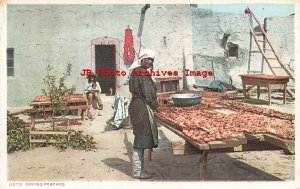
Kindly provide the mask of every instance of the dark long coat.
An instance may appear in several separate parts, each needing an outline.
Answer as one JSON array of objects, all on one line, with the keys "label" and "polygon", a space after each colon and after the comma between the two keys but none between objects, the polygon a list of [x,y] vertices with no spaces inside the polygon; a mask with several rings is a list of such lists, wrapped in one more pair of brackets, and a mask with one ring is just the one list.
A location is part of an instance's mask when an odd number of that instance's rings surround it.
[{"label": "dark long coat", "polygon": [[[132,100],[129,107],[129,113],[131,121],[133,128],[133,133],[135,136],[133,147],[146,149],[156,147],[158,147],[154,145],[148,111],[146,106],[146,102],[150,107],[150,108],[154,110],[158,107],[157,96],[156,94],[157,90],[156,86],[154,82],[150,76],[137,76],[131,75],[129,82],[129,90],[132,94]],[[142,71],[143,72],[148,71],[141,67],[139,67],[132,70],[136,72]]]}]

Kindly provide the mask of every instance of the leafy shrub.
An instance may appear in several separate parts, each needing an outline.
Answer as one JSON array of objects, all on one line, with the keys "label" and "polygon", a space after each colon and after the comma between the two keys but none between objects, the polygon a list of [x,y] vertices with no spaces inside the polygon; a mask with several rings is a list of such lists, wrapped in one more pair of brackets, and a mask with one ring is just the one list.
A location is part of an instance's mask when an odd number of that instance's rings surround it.
[{"label": "leafy shrub", "polygon": [[[20,150],[26,151],[30,148],[29,140],[30,134],[30,127],[28,123],[26,123],[21,119],[12,115],[7,111],[7,149],[8,153]],[[41,139],[46,140],[55,140],[58,142],[54,144],[61,152],[69,147],[73,149],[90,151],[91,150],[96,149],[96,143],[92,137],[88,135],[83,135],[81,131],[68,130],[68,136],[60,135],[36,135],[32,136],[32,139]],[[44,143],[33,143],[32,148],[40,147],[50,145],[46,142]]]},{"label": "leafy shrub", "polygon": [[28,150],[29,148],[29,124],[26,123],[21,119],[17,117],[12,116],[8,111],[7,113],[7,149],[8,153],[19,150]]}]

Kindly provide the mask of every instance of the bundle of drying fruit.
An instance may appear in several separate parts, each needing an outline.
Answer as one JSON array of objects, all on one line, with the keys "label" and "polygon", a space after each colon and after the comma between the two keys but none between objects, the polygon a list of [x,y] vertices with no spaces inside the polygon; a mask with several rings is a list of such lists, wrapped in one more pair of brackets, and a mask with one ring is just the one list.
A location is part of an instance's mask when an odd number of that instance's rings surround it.
[{"label": "bundle of drying fruit", "polygon": [[[71,95],[67,95],[66,98],[67,102],[87,102],[87,99],[84,95],[80,94],[69,94]],[[50,102],[50,97],[45,95],[38,95],[40,96],[35,96],[33,102]]]},{"label": "bundle of drying fruit", "polygon": [[181,131],[190,138],[200,143],[218,140],[222,140],[238,138],[243,135],[243,133],[259,134],[263,133],[267,134],[271,134],[283,139],[295,140],[295,128],[294,123],[295,117],[294,115],[252,106],[229,100],[225,100],[220,98],[203,98],[202,104],[186,107],[182,107],[168,106],[164,104],[160,105],[160,113],[157,114],[160,118],[167,121],[176,129]]}]

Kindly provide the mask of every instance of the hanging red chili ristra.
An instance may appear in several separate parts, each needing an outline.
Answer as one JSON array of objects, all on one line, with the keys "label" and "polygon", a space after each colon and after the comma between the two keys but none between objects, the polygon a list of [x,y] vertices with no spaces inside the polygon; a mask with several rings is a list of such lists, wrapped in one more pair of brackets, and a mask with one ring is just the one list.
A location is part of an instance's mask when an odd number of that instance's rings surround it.
[{"label": "hanging red chili ristra", "polygon": [[123,59],[124,57],[125,64],[130,65],[131,65],[135,58],[135,52],[133,42],[132,30],[129,28],[128,27],[125,31],[125,35],[124,50]]}]

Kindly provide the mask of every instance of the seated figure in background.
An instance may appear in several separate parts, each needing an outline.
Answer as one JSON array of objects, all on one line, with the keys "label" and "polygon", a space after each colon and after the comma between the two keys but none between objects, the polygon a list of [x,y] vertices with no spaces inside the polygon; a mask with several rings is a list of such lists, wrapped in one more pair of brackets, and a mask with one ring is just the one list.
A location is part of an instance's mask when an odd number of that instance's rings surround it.
[{"label": "seated figure in background", "polygon": [[88,77],[88,81],[85,86],[84,91],[84,92],[87,96],[88,102],[88,106],[89,104],[90,108],[88,112],[88,118],[92,119],[92,116],[90,112],[90,110],[92,107],[92,101],[94,97],[95,97],[99,111],[103,109],[103,106],[102,101],[100,97],[101,89],[99,82],[96,80],[96,76],[94,75]]}]

